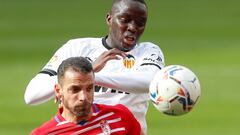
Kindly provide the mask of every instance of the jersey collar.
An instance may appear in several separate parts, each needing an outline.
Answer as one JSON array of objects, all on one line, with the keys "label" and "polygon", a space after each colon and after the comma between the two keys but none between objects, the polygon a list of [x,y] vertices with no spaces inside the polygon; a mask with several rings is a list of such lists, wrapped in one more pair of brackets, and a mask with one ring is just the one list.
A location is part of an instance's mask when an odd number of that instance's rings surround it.
[{"label": "jersey collar", "polygon": [[[55,119],[57,123],[65,122],[66,121],[64,117],[61,116],[63,115],[61,115],[63,111],[63,108],[59,108],[58,111],[58,113],[54,116],[54,120]],[[100,110],[97,105],[98,104],[92,104],[92,107],[91,105],[93,113],[98,113]],[[87,120],[83,120],[78,123],[78,124],[83,125],[87,122]]]},{"label": "jersey collar", "polygon": [[102,43],[105,48],[109,50],[112,49],[107,43],[106,40],[108,36],[104,36],[106,37],[102,38]]}]

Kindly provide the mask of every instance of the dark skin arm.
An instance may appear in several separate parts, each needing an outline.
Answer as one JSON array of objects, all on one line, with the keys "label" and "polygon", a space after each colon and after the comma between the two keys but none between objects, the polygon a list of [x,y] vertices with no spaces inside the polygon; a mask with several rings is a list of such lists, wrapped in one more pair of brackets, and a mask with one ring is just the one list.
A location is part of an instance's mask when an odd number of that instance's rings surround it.
[{"label": "dark skin arm", "polygon": [[124,59],[126,56],[125,52],[119,50],[115,48],[114,48],[108,51],[103,52],[96,60],[92,63],[94,72],[98,72],[103,69],[106,64],[109,60],[119,60],[121,56]]}]

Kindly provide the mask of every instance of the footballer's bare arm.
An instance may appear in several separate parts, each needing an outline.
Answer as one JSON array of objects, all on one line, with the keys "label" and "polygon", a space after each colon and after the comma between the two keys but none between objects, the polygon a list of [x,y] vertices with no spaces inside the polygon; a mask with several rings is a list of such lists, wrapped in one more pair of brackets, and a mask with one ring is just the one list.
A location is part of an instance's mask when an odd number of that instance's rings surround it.
[{"label": "footballer's bare arm", "polygon": [[125,58],[126,56],[126,54],[122,51],[119,50],[115,48],[112,49],[108,51],[103,52],[96,60],[92,63],[94,72],[98,72],[101,71],[109,60],[118,60],[122,59],[119,57]]}]

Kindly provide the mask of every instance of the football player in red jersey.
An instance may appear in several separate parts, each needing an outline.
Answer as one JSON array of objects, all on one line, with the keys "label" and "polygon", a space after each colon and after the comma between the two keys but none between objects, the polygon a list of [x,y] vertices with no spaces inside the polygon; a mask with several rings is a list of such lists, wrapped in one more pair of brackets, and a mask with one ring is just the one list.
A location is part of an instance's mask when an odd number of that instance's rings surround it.
[{"label": "football player in red jersey", "polygon": [[76,135],[82,134],[87,135],[140,135],[141,130],[140,125],[130,111],[124,106],[119,104],[114,106],[110,106],[98,104],[93,104],[93,95],[95,86],[94,83],[94,75],[92,66],[90,62],[86,58],[80,57],[73,57],[65,60],[61,63],[58,69],[58,83],[55,87],[55,93],[57,98],[60,105],[57,113],[52,119],[33,131],[32,131],[31,135],[42,135],[49,134],[54,135],[56,134],[67,135],[71,134]]}]

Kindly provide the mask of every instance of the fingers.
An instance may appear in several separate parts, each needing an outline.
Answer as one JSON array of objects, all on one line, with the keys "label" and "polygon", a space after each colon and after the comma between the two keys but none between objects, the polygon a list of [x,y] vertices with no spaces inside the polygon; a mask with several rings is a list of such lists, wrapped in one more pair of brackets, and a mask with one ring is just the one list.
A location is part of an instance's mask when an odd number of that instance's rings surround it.
[{"label": "fingers", "polygon": [[125,59],[126,57],[126,53],[115,48],[113,49],[112,49],[103,53],[102,59],[105,63],[106,62],[110,60],[120,60],[121,58]]},{"label": "fingers", "polygon": [[106,61],[113,60],[120,60],[122,56],[113,54],[111,55],[109,55],[104,58],[103,61],[108,62]]},{"label": "fingers", "polygon": [[111,55],[117,56],[121,56],[119,57],[125,58],[126,57],[126,53],[116,48],[114,48],[106,52],[109,53],[106,55],[110,55],[113,56]]},{"label": "fingers", "polygon": [[123,59],[127,57],[126,56],[125,52],[119,50],[115,48],[113,49],[112,49],[108,51],[103,52],[93,63],[93,68],[94,72],[98,72],[103,69],[106,64],[109,60],[120,60],[122,57]]}]

